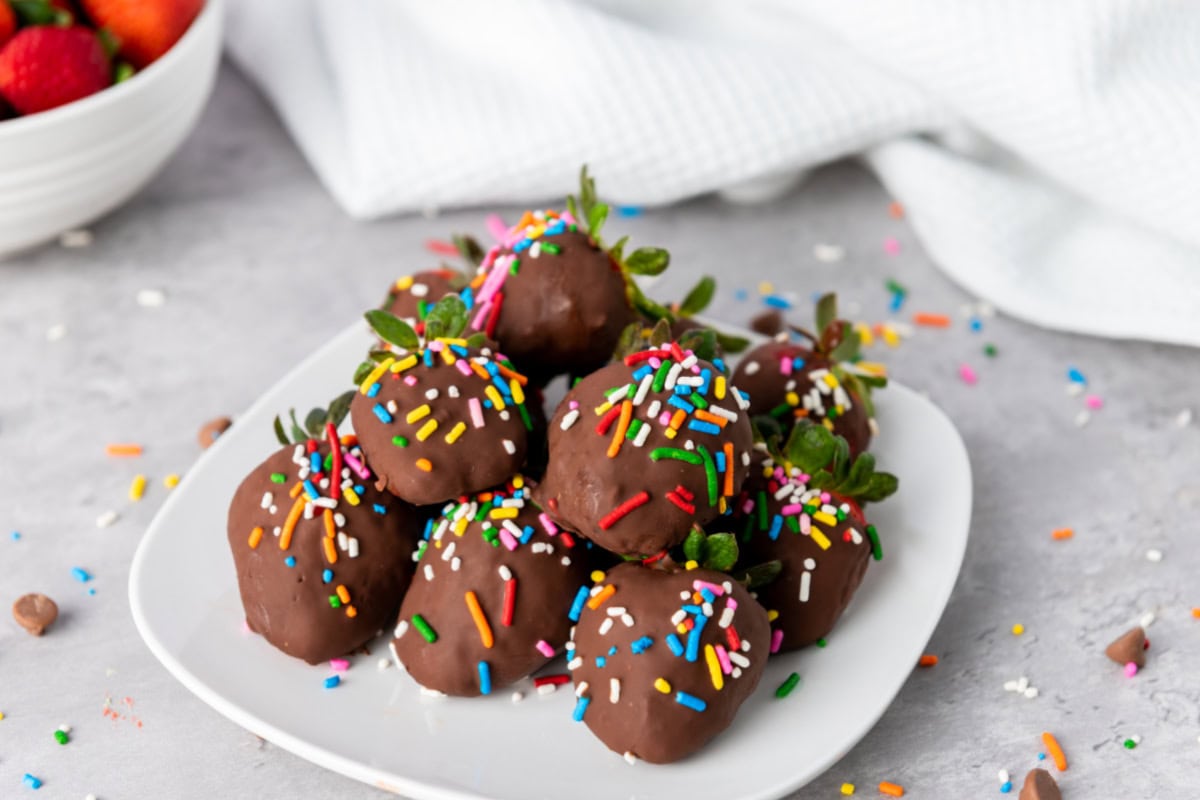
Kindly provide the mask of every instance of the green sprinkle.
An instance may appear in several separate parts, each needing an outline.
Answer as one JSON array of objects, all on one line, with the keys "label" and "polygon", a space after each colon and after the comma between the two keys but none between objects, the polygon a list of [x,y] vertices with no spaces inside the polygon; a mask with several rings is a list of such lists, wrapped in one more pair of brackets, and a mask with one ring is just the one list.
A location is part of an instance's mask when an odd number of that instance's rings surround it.
[{"label": "green sprinkle", "polygon": [[54,735],[55,740],[61,745],[66,745],[69,740],[68,734],[64,730],[58,729],[60,730],[55,730]]},{"label": "green sprinkle", "polygon": [[792,407],[785,402],[776,407],[769,412],[769,415],[773,417],[779,417],[791,412]]},{"label": "green sprinkle", "polygon": [[697,407],[701,409],[708,410],[709,404],[701,395],[696,392],[694,392],[686,397]]},{"label": "green sprinkle", "polygon": [[417,555],[417,560],[419,560],[424,553],[428,545],[428,541],[423,540],[418,544]]},{"label": "green sprinkle", "polygon": [[839,521],[844,521],[847,517],[847,512],[840,508],[838,508],[835,515]]},{"label": "green sprinkle", "polygon": [[775,691],[776,698],[783,698],[789,695],[800,682],[800,675],[794,671]]},{"label": "green sprinkle", "polygon": [[815,643],[819,648],[825,648],[827,645],[827,641],[823,638],[818,638]]},{"label": "green sprinkle", "polygon": [[867,535],[871,543],[872,553],[874,560],[878,561],[882,560],[883,556],[881,544],[876,530],[873,525],[867,525],[866,530]]},{"label": "green sprinkle", "polygon": [[518,407],[524,426],[527,431],[533,431],[533,424],[526,406],[526,404],[520,404]]},{"label": "green sprinkle", "polygon": [[392,437],[392,441],[393,445],[403,448],[408,446],[409,440],[403,436],[397,435]]},{"label": "green sprinkle", "polygon": [[1132,739],[1127,739],[1123,741],[1123,746],[1127,749],[1131,750],[1137,748],[1137,743]]},{"label": "green sprinkle", "polygon": [[793,515],[785,517],[785,522],[790,530],[796,534],[800,533],[800,526],[797,517]]},{"label": "green sprinkle", "polygon": [[424,321],[429,311],[430,307],[429,303],[424,300],[418,300],[418,320]]},{"label": "green sprinkle", "polygon": [[703,463],[702,457],[694,452],[676,448],[659,447],[652,450],[650,456],[652,461],[657,461],[665,459],[679,460],[690,464],[697,465]]},{"label": "green sprinkle", "polygon": [[420,614],[414,614],[412,618],[412,624],[418,630],[428,643],[432,643],[436,642],[438,637],[436,632]]},{"label": "green sprinkle", "polygon": [[716,506],[719,494],[717,473],[714,461],[704,445],[698,445],[698,449],[703,460],[707,478],[708,502],[710,506]]},{"label": "green sprinkle", "polygon": [[642,420],[636,418],[631,421],[625,438],[632,441],[632,440],[636,439],[637,434],[643,424]]},{"label": "green sprinkle", "polygon": [[664,390],[666,377],[670,370],[672,362],[664,360],[655,374],[651,388],[655,392],[660,392]]},{"label": "green sprinkle", "polygon": [[494,547],[499,546],[498,533],[494,527],[485,530],[482,534],[483,538]]},{"label": "green sprinkle", "polygon": [[329,603],[332,609],[336,609],[340,607],[341,603],[340,599],[335,595],[329,595]]},{"label": "green sprinkle", "polygon": [[509,272],[510,275],[515,275],[519,272],[520,262],[519,258],[514,257],[510,265]]},{"label": "green sprinkle", "polygon": [[282,484],[286,482],[286,476],[282,473],[272,473],[270,476],[270,480],[274,483],[278,484]]},{"label": "green sprinkle", "polygon": [[767,496],[765,491],[759,490],[756,505],[758,512],[759,529],[764,531],[768,529],[768,517]]},{"label": "green sprinkle", "polygon": [[989,357],[994,357],[997,355],[998,351],[995,345],[989,343],[984,345],[983,350],[984,354]]},{"label": "green sprinkle", "polygon": [[479,508],[475,516],[474,521],[478,522],[483,521],[494,505],[494,500],[489,500]]},{"label": "green sprinkle", "polygon": [[326,473],[330,473],[332,470],[332,453],[330,453],[325,456],[324,463],[324,469]]},{"label": "green sprinkle", "polygon": [[561,247],[555,244],[547,242],[543,242],[540,249],[544,252],[556,255],[561,253]]},{"label": "green sprinkle", "polygon": [[893,279],[887,279],[885,285],[890,294],[898,294],[904,296],[907,294],[907,289],[902,285]]}]

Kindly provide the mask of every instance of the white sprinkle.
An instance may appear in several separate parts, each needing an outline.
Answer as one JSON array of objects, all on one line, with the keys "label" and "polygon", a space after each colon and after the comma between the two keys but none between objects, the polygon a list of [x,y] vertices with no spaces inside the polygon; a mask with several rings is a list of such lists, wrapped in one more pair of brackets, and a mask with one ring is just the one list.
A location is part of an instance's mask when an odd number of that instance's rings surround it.
[{"label": "white sprinkle", "polygon": [[747,451],[742,451],[742,462],[743,466],[749,466],[751,460],[750,455]]},{"label": "white sprinkle", "polygon": [[56,324],[47,329],[45,336],[48,342],[56,342],[61,340],[66,336],[67,332],[66,326],[60,323],[61,324]]},{"label": "white sprinkle", "polygon": [[334,516],[334,520],[337,527],[341,528],[345,526],[346,522],[344,515],[339,512],[335,512],[333,516]]},{"label": "white sprinkle", "polygon": [[424,696],[435,698],[442,698],[446,697],[446,694],[437,690],[427,688],[422,686],[419,692]]},{"label": "white sprinkle", "polygon": [[428,295],[429,288],[427,284],[414,282],[409,288],[409,292],[413,297],[422,298]]},{"label": "white sprinkle", "polygon": [[1140,744],[1141,740],[1141,739],[1140,735],[1135,734],[1129,737],[1135,744]]},{"label": "white sprinkle", "polygon": [[432,401],[436,400],[439,396],[439,392],[437,388],[431,388],[425,392],[425,396],[428,400]]},{"label": "white sprinkle", "polygon": [[521,702],[524,698],[524,693],[520,691],[514,691],[511,696],[511,702],[514,704]]},{"label": "white sprinkle", "polygon": [[452,559],[450,564],[451,570],[455,572],[459,571],[461,564],[461,560],[458,556]]},{"label": "white sprinkle", "polygon": [[613,624],[612,618],[605,618],[599,627],[599,635],[605,635],[612,628]]},{"label": "white sprinkle", "polygon": [[348,549],[348,537],[344,531],[339,531],[337,535],[337,540],[339,549],[344,552]]},{"label": "white sprinkle", "polygon": [[1040,691],[1035,687],[1029,687],[1023,692],[1024,696],[1028,699],[1033,699],[1037,697]]},{"label": "white sprinkle", "polygon": [[575,687],[575,697],[582,697],[589,687],[588,681],[582,681]]},{"label": "white sprinkle", "polygon": [[501,420],[506,421],[510,420],[511,416],[509,411],[507,409],[499,411],[499,416]]},{"label": "white sprinkle", "polygon": [[1153,624],[1156,618],[1154,612],[1147,612],[1140,618],[1139,623],[1141,627],[1146,628]]},{"label": "white sprinkle", "polygon": [[403,665],[398,653],[395,642],[395,641],[389,642],[389,649],[394,662],[398,670],[404,671]]},{"label": "white sprinkle", "polygon": [[113,525],[118,519],[118,513],[114,510],[108,510],[100,515],[95,522],[98,528],[107,528]]},{"label": "white sprinkle", "polygon": [[138,291],[136,297],[136,301],[139,306],[146,308],[158,308],[163,306],[166,301],[166,296],[163,291],[156,289],[143,289]]},{"label": "white sprinkle", "polygon": [[510,569],[505,565],[500,565],[498,569],[499,574],[502,580],[507,581],[512,579],[512,574]]},{"label": "white sprinkle", "polygon": [[1081,409],[1076,415],[1074,419],[1074,423],[1076,426],[1081,428],[1086,426],[1090,421],[1091,414],[1089,410],[1085,409]]},{"label": "white sprinkle", "polygon": [[456,547],[456,542],[452,541],[445,547],[443,551],[442,558],[443,561],[449,561],[453,556],[454,551]]},{"label": "white sprinkle", "polygon": [[1004,683],[1003,687],[1006,692],[1017,692],[1017,681],[1013,680],[1009,680]]},{"label": "white sprinkle", "polygon": [[813,255],[820,263],[835,263],[843,260],[845,253],[844,247],[834,244],[817,243],[813,248]]},{"label": "white sprinkle", "polygon": [[390,660],[384,657],[380,657],[377,662],[377,671],[381,672],[387,670],[390,665]]},{"label": "white sprinkle", "polygon": [[431,564],[424,564],[424,574],[427,581],[432,581],[434,578],[434,572]]},{"label": "white sprinkle", "polygon": [[1163,557],[1162,551],[1157,549],[1148,549],[1145,554],[1147,560],[1157,563],[1162,561]]},{"label": "white sprinkle", "polygon": [[730,607],[726,607],[723,611],[718,623],[719,627],[726,628],[732,623],[735,613],[734,609]]},{"label": "white sprinkle", "polygon": [[643,447],[651,431],[651,426],[648,424],[643,424],[639,430],[632,443],[637,447]]},{"label": "white sprinkle", "polygon": [[630,751],[626,751],[623,755],[624,760],[629,764],[634,766],[638,762],[638,758]]},{"label": "white sprinkle", "polygon": [[615,703],[619,702],[620,696],[620,681],[616,678],[612,678],[610,681],[610,702],[615,704]]},{"label": "white sprinkle", "polygon": [[66,734],[70,734],[73,728],[69,724],[63,723],[56,729]]},{"label": "white sprinkle", "polygon": [[394,630],[394,638],[399,639],[403,637],[409,628],[409,623],[405,620],[401,620],[396,626]]},{"label": "white sprinkle", "polygon": [[1191,424],[1193,417],[1193,412],[1189,409],[1182,409],[1175,418],[1175,423],[1178,428],[1185,428]]},{"label": "white sprinkle", "polygon": [[[674,613],[670,619],[673,626],[676,626],[683,622],[687,615],[687,611],[680,609]],[[684,599],[690,598],[690,594],[681,592],[681,594],[685,594],[687,595]]]},{"label": "white sprinkle", "polygon": [[1017,682],[1017,691],[1023,693],[1029,686],[1029,680],[1026,676],[1021,676]]},{"label": "white sprinkle", "polygon": [[509,455],[515,454],[516,450],[515,444],[511,440],[505,439],[502,442],[502,446]]},{"label": "white sprinkle", "polygon": [[646,375],[640,384],[632,402],[634,406],[640,406],[650,390],[653,379],[653,375]]},{"label": "white sprinkle", "polygon": [[739,667],[734,667],[731,672],[731,676],[735,679],[740,678],[743,670]]},{"label": "white sprinkle", "polygon": [[456,385],[450,385],[447,389],[447,393],[449,397],[454,398],[460,398],[460,391]]},{"label": "white sprinkle", "polygon": [[647,407],[646,415],[647,419],[653,419],[658,416],[662,406],[662,402],[656,399]]},{"label": "white sprinkle", "polygon": [[1010,778],[1010,773],[1005,769],[1001,769],[998,773],[998,779],[1001,784],[1009,782]]},{"label": "white sprinkle", "polygon": [[1085,384],[1073,381],[1066,383],[1065,390],[1069,396],[1077,396],[1083,393],[1085,386]]},{"label": "white sprinkle", "polygon": [[750,660],[741,653],[734,651],[728,652],[729,661],[738,666],[748,668],[750,665]]},{"label": "white sprinkle", "polygon": [[327,497],[319,497],[310,501],[312,506],[325,509],[326,508],[331,510],[337,507],[337,501]]},{"label": "white sprinkle", "polygon": [[563,418],[560,424],[560,429],[565,431],[570,429],[578,419],[580,414],[578,409],[571,409]]},{"label": "white sprinkle", "polygon": [[74,249],[89,247],[93,242],[93,235],[91,231],[86,229],[77,229],[63,232],[59,238],[60,245],[65,248]]},{"label": "white sprinkle", "polygon": [[977,305],[977,310],[980,316],[987,318],[993,318],[996,314],[996,309],[991,303],[984,301],[980,301]]},{"label": "white sprinkle", "polygon": [[746,364],[744,371],[744,374],[749,375],[754,375],[760,370],[761,366],[757,361],[751,361]]},{"label": "white sprinkle", "polygon": [[608,616],[619,616],[626,613],[627,609],[621,605],[617,607],[610,607],[607,611]]},{"label": "white sprinkle", "polygon": [[553,693],[557,690],[557,685],[552,683],[546,683],[548,684],[543,684],[537,687],[537,693],[540,695],[547,695]]},{"label": "white sprinkle", "polygon": [[[681,599],[685,601],[690,601],[693,592],[685,591],[681,591],[680,594]],[[686,616],[686,612],[682,612],[685,614]],[[677,622],[673,624],[678,624]]]},{"label": "white sprinkle", "polygon": [[273,515],[277,513],[279,508],[275,505],[271,505],[268,510],[271,515]]},{"label": "white sprinkle", "polygon": [[570,566],[572,560],[567,556],[563,556],[561,559],[561,564],[564,566]]},{"label": "white sprinkle", "polygon": [[736,422],[738,419],[738,415],[734,412],[728,410],[713,403],[707,408],[708,412],[714,415],[725,419],[731,422]]},{"label": "white sprinkle", "polygon": [[627,613],[621,616],[621,620],[623,624],[627,627],[634,627],[635,622],[632,616]]}]

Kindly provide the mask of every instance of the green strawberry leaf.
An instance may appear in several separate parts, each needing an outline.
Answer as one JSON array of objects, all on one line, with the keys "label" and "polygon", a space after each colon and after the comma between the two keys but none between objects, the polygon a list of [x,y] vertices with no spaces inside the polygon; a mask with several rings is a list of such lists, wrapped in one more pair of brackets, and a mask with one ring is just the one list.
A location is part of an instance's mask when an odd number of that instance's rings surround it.
[{"label": "green strawberry leaf", "polygon": [[480,349],[488,344],[488,339],[485,333],[477,332],[467,338],[467,348]]},{"label": "green strawberry leaf", "polygon": [[453,234],[450,239],[463,259],[474,266],[479,266],[482,262],[485,255],[485,251],[478,241],[469,235]]},{"label": "green strawberry leaf", "polygon": [[113,85],[122,83],[133,77],[136,73],[135,67],[130,63],[126,61],[119,61],[114,65],[113,74]]},{"label": "green strawberry leaf", "polygon": [[624,254],[624,250],[629,238],[628,236],[624,236],[609,248],[609,255],[619,264],[623,263]]},{"label": "green strawberry leaf", "polygon": [[863,502],[879,502],[894,494],[898,489],[899,484],[897,476],[884,472],[877,472],[871,476],[867,489],[855,498]]},{"label": "green strawberry leaf", "polygon": [[735,354],[743,352],[750,344],[750,340],[745,338],[716,331],[717,340],[720,345],[722,350],[727,354]]},{"label": "green strawberry leaf", "polygon": [[830,359],[836,362],[851,362],[860,357],[861,339],[859,332],[850,326],[846,326],[842,339],[832,350],[829,355]]},{"label": "green strawberry leaf", "polygon": [[845,438],[840,436],[833,435],[834,447],[834,451],[832,460],[829,470],[833,476],[835,484],[840,484],[845,478],[850,459],[850,450],[849,445]]},{"label": "green strawberry leaf", "polygon": [[607,204],[600,203],[593,206],[588,213],[587,223],[589,234],[593,239],[599,239],[600,232],[607,218],[609,212],[609,208]]},{"label": "green strawberry leaf", "polygon": [[837,299],[835,294],[830,293],[822,296],[818,301],[815,313],[816,328],[819,335],[831,324],[837,319]]},{"label": "green strawberry leaf", "polygon": [[717,336],[714,330],[707,328],[687,330],[677,341],[681,349],[693,351],[698,358],[711,362],[718,355],[717,344]]},{"label": "green strawberry leaf", "polygon": [[875,457],[869,453],[862,453],[854,461],[849,470],[847,475],[840,488],[842,494],[851,497],[857,496],[863,491],[868,490],[870,478],[874,474],[875,464]]},{"label": "green strawberry leaf", "polygon": [[657,321],[649,335],[649,344],[656,347],[660,347],[672,341],[671,328],[670,322],[665,317]]},{"label": "green strawberry leaf", "polygon": [[273,427],[275,435],[280,444],[285,447],[293,444],[288,437],[284,429],[283,423],[279,415],[275,415]]},{"label": "green strawberry leaf", "polygon": [[325,409],[319,408],[313,408],[307,414],[304,421],[304,430],[311,438],[321,438],[324,431],[324,425],[327,413]]},{"label": "green strawberry leaf", "polygon": [[699,562],[703,558],[706,535],[701,529],[694,527],[689,533],[683,544],[683,553],[686,560]]},{"label": "green strawberry leaf", "polygon": [[389,350],[373,349],[368,354],[368,360],[377,364],[382,363],[390,358],[394,358],[395,353]]},{"label": "green strawberry leaf", "polygon": [[290,432],[293,439],[297,443],[305,441],[308,437],[304,430],[299,424],[296,417],[295,409],[289,409],[289,414],[291,422]]},{"label": "green strawberry leaf", "polygon": [[336,397],[330,404],[326,416],[326,422],[332,423],[335,429],[339,428],[349,413],[351,402],[355,394],[355,390],[349,390]]},{"label": "green strawberry leaf", "polygon": [[389,312],[379,309],[375,309],[365,313],[365,318],[377,334],[384,340],[404,350],[414,350],[420,346],[420,341],[417,335],[410,325]]},{"label": "green strawberry leaf", "polygon": [[785,446],[784,454],[789,461],[811,475],[827,466],[833,458],[836,447],[833,434],[822,426],[801,420],[793,429]]},{"label": "green strawberry leaf", "polygon": [[370,360],[363,362],[357,367],[353,376],[353,382],[357,385],[361,385],[373,371],[376,368],[377,364]]},{"label": "green strawberry leaf", "polygon": [[450,294],[440,299],[428,313],[425,319],[425,336],[427,341],[439,338],[458,338],[466,327],[468,319],[468,313],[464,302],[461,297],[455,294]]},{"label": "green strawberry leaf", "polygon": [[735,573],[731,576],[734,580],[744,585],[747,589],[752,591],[768,585],[778,578],[782,571],[782,562],[778,560],[773,560],[756,565]]},{"label": "green strawberry leaf", "polygon": [[673,315],[668,309],[645,295],[634,280],[628,279],[627,285],[630,302],[641,314],[655,321],[663,319],[670,321],[674,319]]},{"label": "green strawberry leaf", "polygon": [[708,569],[724,572],[731,570],[737,562],[738,556],[738,547],[734,533],[716,533],[710,535],[704,540],[702,566]]},{"label": "green strawberry leaf", "polygon": [[624,260],[624,266],[630,273],[638,275],[659,275],[668,268],[670,259],[669,253],[665,249],[654,247],[642,247],[633,252]]},{"label": "green strawberry leaf", "polygon": [[680,304],[680,312],[685,316],[691,316],[699,313],[709,306],[715,294],[716,284],[715,280],[709,276],[703,276],[700,280],[689,292]]}]

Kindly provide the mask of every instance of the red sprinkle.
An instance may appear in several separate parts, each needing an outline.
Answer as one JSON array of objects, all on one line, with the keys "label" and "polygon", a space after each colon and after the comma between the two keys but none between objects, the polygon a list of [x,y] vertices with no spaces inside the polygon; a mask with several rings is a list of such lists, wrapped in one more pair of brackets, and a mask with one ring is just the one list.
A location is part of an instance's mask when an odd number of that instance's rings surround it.
[{"label": "red sprinkle", "polygon": [[682,498],[688,501],[692,501],[695,494],[682,485],[677,485],[674,491]]},{"label": "red sprinkle", "polygon": [[565,674],[554,674],[535,678],[533,681],[535,688],[545,685],[553,685],[557,686],[565,684],[571,681],[570,675]]},{"label": "red sprinkle", "polygon": [[436,254],[447,255],[459,255],[457,247],[452,243],[434,239],[430,239],[425,242],[426,249]]},{"label": "red sprinkle", "polygon": [[643,491],[625,501],[599,520],[599,525],[602,530],[607,530],[617,523],[617,522],[637,508],[649,502],[650,496],[647,491]]},{"label": "red sprinkle", "polygon": [[654,555],[641,560],[644,565],[652,564],[662,559],[669,553],[666,549]]},{"label": "red sprinkle", "polygon": [[606,435],[612,424],[618,417],[622,408],[618,405],[610,409],[601,419],[596,428],[597,435]]},{"label": "red sprinkle", "polygon": [[501,621],[503,626],[511,626],[513,621],[515,604],[516,579],[512,578],[506,581],[503,602],[503,608]]},{"label": "red sprinkle", "polygon": [[331,423],[326,423],[326,435],[331,447],[332,460],[329,492],[331,499],[336,500],[340,498],[341,491],[340,486],[342,470],[342,463],[341,449],[335,426]]},{"label": "red sprinkle", "polygon": [[726,636],[731,652],[740,652],[740,648],[741,640],[734,627],[731,624],[726,630]]},{"label": "red sprinkle", "polygon": [[692,504],[687,502],[674,492],[669,492],[664,496],[672,503],[688,514],[695,514],[695,506]]},{"label": "red sprinkle", "polygon": [[625,357],[624,362],[628,367],[654,357],[666,357],[671,355],[669,351],[663,350],[646,350],[631,354]]},{"label": "red sprinkle", "polygon": [[575,547],[576,543],[572,535],[569,532],[563,531],[559,535],[559,540],[564,543],[566,547],[571,548]]},{"label": "red sprinkle", "polygon": [[488,337],[494,339],[500,313],[504,297],[504,292],[496,292],[494,303],[486,325],[486,333]]}]

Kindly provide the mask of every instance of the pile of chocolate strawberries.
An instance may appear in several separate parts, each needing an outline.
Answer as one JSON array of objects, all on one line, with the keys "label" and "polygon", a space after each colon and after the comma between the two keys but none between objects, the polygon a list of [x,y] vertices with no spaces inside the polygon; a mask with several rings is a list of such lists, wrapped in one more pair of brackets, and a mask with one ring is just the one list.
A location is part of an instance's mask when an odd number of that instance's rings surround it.
[{"label": "pile of chocolate strawberries", "polygon": [[[281,446],[243,480],[229,506],[228,532],[248,626],[286,654],[315,663],[351,654],[388,629],[393,660],[428,691],[457,696],[488,695],[530,675],[564,653],[575,689],[574,718],[626,759],[663,763],[685,758],[729,726],[772,655],[812,645],[829,635],[881,548],[865,509],[896,491],[896,477],[874,469],[871,391],[885,382],[879,370],[860,361],[856,330],[838,317],[832,295],[817,304],[815,330],[790,329],[745,354],[733,371],[725,358],[748,344],[691,319],[713,296],[714,282],[705,277],[680,304],[662,306],[643,295],[633,276],[660,274],[669,264],[667,252],[601,239],[607,212],[584,170],[579,194],[561,211],[529,211],[488,251],[466,237],[454,239],[472,271],[444,267],[398,279],[381,307],[366,314],[378,343],[353,375],[353,388],[302,419],[275,420]],[[546,409],[543,388],[564,375],[570,388],[558,406]]]}]

